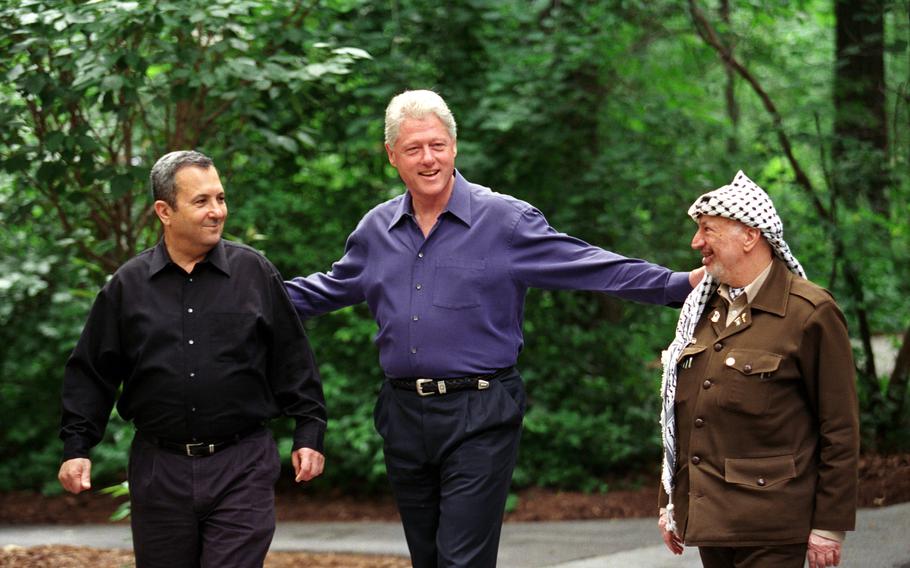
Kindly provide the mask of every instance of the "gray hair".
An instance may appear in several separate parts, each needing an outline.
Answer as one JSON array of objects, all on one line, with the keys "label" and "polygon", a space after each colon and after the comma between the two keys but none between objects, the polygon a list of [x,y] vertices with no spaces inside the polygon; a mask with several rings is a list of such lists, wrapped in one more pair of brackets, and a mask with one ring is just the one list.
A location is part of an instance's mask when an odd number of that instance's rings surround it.
[{"label": "gray hair", "polygon": [[431,90],[412,90],[403,92],[392,99],[387,107],[385,117],[385,143],[393,147],[397,139],[402,122],[406,119],[421,119],[431,113],[436,115],[444,125],[452,139],[456,140],[457,129],[454,116],[441,96]]},{"label": "gray hair", "polygon": [[173,151],[159,158],[152,168],[150,175],[150,183],[153,200],[160,200],[166,202],[171,208],[176,208],[176,188],[175,177],[177,172],[184,167],[193,166],[207,169],[214,166],[213,159],[199,152],[193,151]]}]

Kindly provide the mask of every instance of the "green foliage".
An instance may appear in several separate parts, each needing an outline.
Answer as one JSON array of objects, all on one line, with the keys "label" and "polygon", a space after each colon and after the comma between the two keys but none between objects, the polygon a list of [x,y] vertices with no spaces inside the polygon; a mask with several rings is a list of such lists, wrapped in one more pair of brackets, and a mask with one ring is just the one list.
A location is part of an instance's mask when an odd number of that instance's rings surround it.
[{"label": "green foliage", "polygon": [[[108,495],[114,498],[129,496],[129,484],[127,480],[121,483],[103,488],[99,493]],[[114,522],[122,520],[129,517],[131,513],[131,501],[127,500],[122,502],[110,517],[110,521]]]},{"label": "green foliage", "polygon": [[[383,109],[392,95],[406,88],[435,88],[447,99],[459,122],[459,168],[469,179],[536,204],[556,228],[619,252],[687,271],[699,261],[688,245],[694,227],[684,213],[696,195],[727,182],[740,167],[769,190],[786,225],[788,241],[814,280],[834,291],[858,340],[858,312],[865,309],[874,333],[902,333],[908,325],[910,225],[905,214],[910,192],[907,6],[891,4],[887,14],[890,210],[874,212],[864,202],[850,203],[832,189],[834,13],[828,0],[735,3],[728,23],[710,1],[698,3],[778,108],[784,129],[821,202],[835,210],[833,221],[824,223],[782,152],[775,121],[753,89],[739,78],[732,86],[738,115],[734,121],[725,99],[728,77],[719,56],[694,32],[692,20],[678,2],[473,0],[459,2],[338,0],[319,3],[240,1],[76,2],[35,0],[0,6],[0,230],[0,489],[56,487],[60,375],[98,286],[119,264],[158,238],[143,182],[154,159],[173,148],[198,148],[216,158],[231,209],[227,233],[264,251],[286,277],[326,270],[342,253],[346,237],[366,210],[403,190],[382,149]],[[658,470],[658,354],[672,336],[676,312],[583,293],[532,291],[525,304],[525,346],[520,362],[530,401],[515,484],[602,490],[605,477],[633,469]],[[368,492],[385,488],[381,442],[372,427],[372,408],[382,377],[371,341],[376,325],[361,305],[305,323],[325,382],[330,418],[326,472],[319,485]],[[131,427],[115,417],[94,457],[96,475],[111,482],[122,480]],[[888,419],[887,376],[859,383],[864,424],[870,443]],[[286,466],[291,443],[291,424],[274,422]],[[843,277],[846,265],[859,268],[863,297],[854,294]],[[886,158],[855,150],[840,165]],[[831,239],[835,229],[845,245],[840,254]]]}]

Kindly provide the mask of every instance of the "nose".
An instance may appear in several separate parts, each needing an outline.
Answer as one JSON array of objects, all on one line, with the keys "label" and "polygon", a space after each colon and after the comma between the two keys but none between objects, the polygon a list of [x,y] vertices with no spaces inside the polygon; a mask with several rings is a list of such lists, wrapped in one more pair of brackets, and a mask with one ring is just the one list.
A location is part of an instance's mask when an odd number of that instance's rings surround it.
[{"label": "nose", "polygon": [[429,145],[425,145],[422,149],[420,158],[422,163],[430,163],[434,160],[434,156],[432,151]]},{"label": "nose", "polygon": [[693,236],[692,240],[690,244],[692,248],[697,250],[703,248],[705,245],[705,241],[703,237],[700,227]]},{"label": "nose", "polygon": [[225,217],[227,213],[227,205],[224,203],[214,202],[209,206],[208,213],[209,217],[216,219],[221,219]]}]

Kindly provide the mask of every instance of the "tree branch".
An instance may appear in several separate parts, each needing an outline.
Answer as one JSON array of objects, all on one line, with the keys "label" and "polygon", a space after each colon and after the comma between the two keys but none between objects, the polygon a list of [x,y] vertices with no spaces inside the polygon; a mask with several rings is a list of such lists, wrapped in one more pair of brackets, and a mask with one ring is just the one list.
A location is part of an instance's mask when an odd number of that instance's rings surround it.
[{"label": "tree branch", "polygon": [[860,376],[866,382],[871,396],[880,397],[880,389],[878,383],[871,343],[871,330],[865,305],[864,291],[860,277],[856,269],[847,260],[845,256],[846,247],[840,234],[836,229],[836,221],[833,210],[825,207],[805,172],[794,155],[789,137],[783,127],[783,119],[774,102],[755,77],[733,54],[731,49],[723,43],[706,16],[698,7],[695,0],[688,0],[689,6],[696,30],[700,37],[715,50],[724,62],[738,73],[752,88],[759,97],[765,109],[771,117],[780,144],[794,173],[798,185],[804,190],[824,224],[833,245],[835,259],[843,259],[842,265],[847,286],[853,298],[860,330],[860,337],[863,347],[865,363]]},{"label": "tree branch", "polygon": [[783,120],[781,115],[773,101],[755,77],[733,54],[731,49],[723,43],[703,12],[699,9],[694,0],[689,0],[690,12],[694,21],[696,30],[700,37],[717,52],[727,66],[733,69],[749,84],[760,99],[765,109],[771,116],[774,129],[780,144],[794,173],[797,182],[804,190],[821,218],[829,222],[834,221],[830,211],[822,203],[810,180],[793,153],[792,144],[783,127]]}]

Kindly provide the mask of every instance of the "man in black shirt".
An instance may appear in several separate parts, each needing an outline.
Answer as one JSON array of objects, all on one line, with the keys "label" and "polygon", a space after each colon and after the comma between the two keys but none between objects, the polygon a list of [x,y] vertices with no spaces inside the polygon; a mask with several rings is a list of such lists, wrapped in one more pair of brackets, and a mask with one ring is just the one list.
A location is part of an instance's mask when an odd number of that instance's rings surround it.
[{"label": "man in black shirt", "polygon": [[64,459],[58,477],[65,490],[75,493],[91,488],[89,450],[101,440],[121,384],[117,410],[138,429],[131,448],[129,472],[134,548],[138,567],[261,566],[274,532],[274,486],[280,470],[277,448],[264,423],[280,414],[296,419],[292,459],[297,481],[308,481],[322,473],[326,416],[322,387],[307,339],[275,267],[253,249],[221,238],[227,211],[224,190],[211,159],[197,152],[182,151],[165,154],[151,170],[154,209],[163,226],[164,240],[125,263],[98,294],[81,336],[65,368],[61,437],[64,442]]}]

